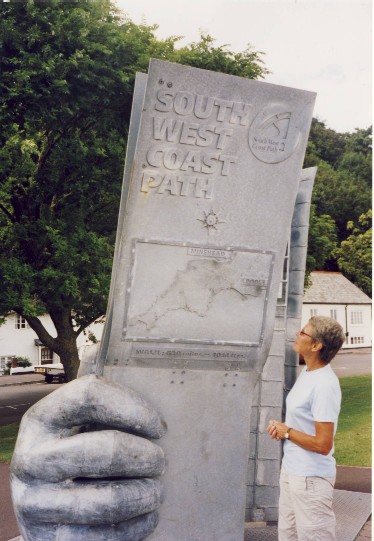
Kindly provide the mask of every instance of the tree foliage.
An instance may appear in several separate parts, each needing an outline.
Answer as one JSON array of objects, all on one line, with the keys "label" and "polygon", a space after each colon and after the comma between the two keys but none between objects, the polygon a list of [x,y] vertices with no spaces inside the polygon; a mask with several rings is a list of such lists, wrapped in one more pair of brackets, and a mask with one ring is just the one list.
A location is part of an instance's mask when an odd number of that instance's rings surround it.
[{"label": "tree foliage", "polygon": [[[159,41],[155,36],[155,26],[136,25],[114,7],[110,0],[72,1],[12,0],[0,5],[1,77],[0,120],[2,128],[0,136],[0,280],[3,285],[0,291],[0,314],[4,316],[13,310],[23,316],[45,345],[57,353],[63,362],[68,379],[74,378],[79,364],[76,338],[89,324],[105,313],[109,284],[127,134],[136,71],[147,71],[150,56],[251,78],[262,77],[266,72],[260,54],[249,48],[242,53],[233,53],[224,46],[216,46],[211,36],[203,35],[198,42],[177,50],[178,36]],[[38,317],[44,313],[49,313],[56,330],[56,336],[49,334]]]},{"label": "tree foliage", "polygon": [[309,225],[309,241],[306,265],[306,274],[310,273],[313,269],[323,269],[332,256],[332,254],[337,246],[337,230],[335,222],[330,216],[325,214],[319,215],[316,214],[316,207],[313,203],[311,207]]},{"label": "tree foliage", "polygon": [[199,42],[195,42],[187,46],[175,51],[174,61],[183,64],[191,65],[190,66],[213,71],[218,71],[251,79],[263,78],[269,72],[265,67],[261,55],[265,53],[255,51],[253,47],[249,45],[245,51],[237,53],[228,50],[226,45],[216,47],[214,38],[203,33]]},{"label": "tree foliage", "polygon": [[[333,130],[326,128],[325,124],[317,119],[313,119],[304,165],[306,167],[317,166],[318,168],[312,199],[312,208],[310,224],[307,264],[307,273],[313,270],[340,270],[357,285],[368,291],[367,280],[358,279],[358,273],[354,273],[343,260],[339,250],[344,246],[347,258],[348,252],[345,243],[351,235],[351,229],[347,224],[357,223],[371,206],[372,152],[371,127],[366,129],[357,129],[352,133],[338,133]],[[365,271],[370,277],[371,269],[371,264],[369,260],[370,241],[361,248],[368,251],[365,257]],[[332,233],[332,223],[336,225],[335,234]],[[353,259],[350,266],[357,264]]]},{"label": "tree foliage", "polygon": [[370,209],[368,212],[361,215],[356,224],[351,221],[347,223],[347,228],[350,232],[348,238],[342,242],[340,246],[334,250],[334,255],[337,259],[339,267],[355,284],[367,294],[371,297],[372,285],[371,269],[372,259],[372,212]]}]

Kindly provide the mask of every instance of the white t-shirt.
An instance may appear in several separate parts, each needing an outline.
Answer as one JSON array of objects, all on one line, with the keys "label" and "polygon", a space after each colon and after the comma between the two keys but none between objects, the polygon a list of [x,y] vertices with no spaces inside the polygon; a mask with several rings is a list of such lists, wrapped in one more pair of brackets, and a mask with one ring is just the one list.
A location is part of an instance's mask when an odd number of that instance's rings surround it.
[{"label": "white t-shirt", "polygon": [[[315,435],[315,422],[334,422],[334,436],[336,432],[341,402],[341,391],[339,381],[329,364],[324,367],[311,371],[304,368],[287,397],[286,402],[286,425],[290,427],[310,435]],[[333,456],[334,446],[327,456],[303,449],[291,441],[285,440],[284,447],[283,466],[290,475],[307,476],[334,477],[336,473],[336,462]]]}]

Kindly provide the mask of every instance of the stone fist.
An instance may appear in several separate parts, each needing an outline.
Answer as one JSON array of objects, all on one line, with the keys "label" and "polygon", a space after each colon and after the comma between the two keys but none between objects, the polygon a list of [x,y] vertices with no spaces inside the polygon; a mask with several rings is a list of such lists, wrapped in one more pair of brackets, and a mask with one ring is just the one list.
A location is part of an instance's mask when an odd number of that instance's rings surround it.
[{"label": "stone fist", "polygon": [[133,390],[108,382],[100,376],[85,376],[65,385],[33,406],[23,417],[11,466],[11,485],[14,506],[22,536],[24,541],[142,541],[157,527],[158,516],[156,510],[162,502],[162,486],[157,477],[163,473],[165,461],[162,449],[148,439],[160,438],[165,433],[165,426],[157,412]]}]

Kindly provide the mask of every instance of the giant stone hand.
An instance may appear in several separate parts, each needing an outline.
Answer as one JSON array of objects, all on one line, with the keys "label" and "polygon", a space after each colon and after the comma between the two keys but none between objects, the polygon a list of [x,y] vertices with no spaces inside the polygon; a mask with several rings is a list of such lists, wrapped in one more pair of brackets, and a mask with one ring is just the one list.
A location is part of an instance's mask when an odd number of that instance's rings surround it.
[{"label": "giant stone hand", "polygon": [[100,377],[91,375],[83,377],[63,386],[31,407],[23,418],[11,466],[11,483],[14,506],[21,532],[24,541],[142,541],[157,527],[157,510],[162,500],[162,484],[157,478],[164,470],[165,461],[162,449],[148,439],[160,438],[165,433],[165,426],[157,412],[134,391],[108,382]]}]

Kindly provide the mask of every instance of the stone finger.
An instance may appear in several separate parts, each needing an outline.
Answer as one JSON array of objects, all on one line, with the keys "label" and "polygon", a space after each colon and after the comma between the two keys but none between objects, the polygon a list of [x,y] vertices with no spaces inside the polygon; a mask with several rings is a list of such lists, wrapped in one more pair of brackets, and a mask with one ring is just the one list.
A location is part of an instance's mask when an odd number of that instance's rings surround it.
[{"label": "stone finger", "polygon": [[26,480],[30,476],[36,479],[56,482],[79,477],[101,478],[106,477],[126,477],[130,478],[143,477],[153,477],[163,474],[165,463],[163,450],[157,445],[146,439],[130,434],[110,430],[84,433],[61,439],[48,441],[26,453],[15,453],[12,463],[12,471],[18,478]]},{"label": "stone finger", "polygon": [[27,533],[27,541],[104,541],[142,541],[148,537],[155,529],[158,523],[158,512],[152,512],[117,524],[92,526],[93,525],[56,525],[49,525],[41,523],[29,523]]},{"label": "stone finger", "polygon": [[130,480],[94,481],[80,480],[65,484],[30,486],[23,486],[18,492],[13,490],[13,497],[17,512],[21,517],[23,523],[34,522],[37,516],[39,523],[54,524],[109,525],[121,523],[135,517],[155,511],[162,504],[162,486],[159,480],[148,479]]},{"label": "stone finger", "polygon": [[123,386],[110,382],[99,376],[89,375],[70,382],[41,400],[28,410],[23,419],[20,430],[22,446],[30,448],[41,439],[45,440],[54,435],[58,436],[67,429],[71,429],[78,426],[97,424],[130,431],[149,438],[159,438],[166,432],[166,425],[162,420],[158,412],[144,399],[136,392]]}]

